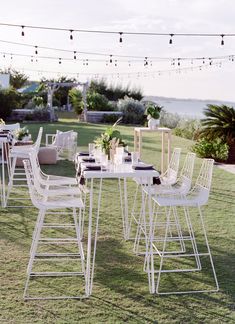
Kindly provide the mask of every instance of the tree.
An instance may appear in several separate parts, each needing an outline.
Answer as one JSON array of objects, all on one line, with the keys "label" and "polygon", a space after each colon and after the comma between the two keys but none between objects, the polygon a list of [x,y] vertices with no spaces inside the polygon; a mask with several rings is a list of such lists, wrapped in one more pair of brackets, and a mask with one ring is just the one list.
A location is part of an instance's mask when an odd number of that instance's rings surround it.
[{"label": "tree", "polygon": [[21,94],[11,87],[8,89],[0,90],[0,117],[4,119],[10,116],[13,108],[14,109],[19,108],[21,105],[21,98],[22,98]]},{"label": "tree", "polygon": [[16,70],[12,69],[8,69],[0,72],[2,73],[6,73],[10,74],[10,85],[15,89],[19,89],[23,87],[26,83],[28,80],[28,76]]},{"label": "tree", "polygon": [[75,88],[69,90],[69,95],[70,101],[74,109],[78,116],[79,115],[82,113],[83,109],[83,99],[82,92],[79,90]]},{"label": "tree", "polygon": [[235,163],[235,108],[224,105],[221,106],[209,104],[204,111],[206,118],[202,119],[202,124],[203,128],[201,132],[201,136],[207,138],[211,140],[219,138],[223,141],[228,144],[229,148],[228,158],[227,163]]},{"label": "tree", "polygon": [[[61,106],[65,105],[67,104],[67,100],[69,92],[72,88],[72,86],[70,87],[60,87],[54,94],[54,98],[58,100],[59,101]],[[65,76],[61,76],[60,78],[56,79],[46,79],[44,78],[40,81],[43,83],[48,82],[65,83],[76,83],[76,80],[73,78],[68,78]],[[41,90],[43,87],[42,85],[42,87]]]}]

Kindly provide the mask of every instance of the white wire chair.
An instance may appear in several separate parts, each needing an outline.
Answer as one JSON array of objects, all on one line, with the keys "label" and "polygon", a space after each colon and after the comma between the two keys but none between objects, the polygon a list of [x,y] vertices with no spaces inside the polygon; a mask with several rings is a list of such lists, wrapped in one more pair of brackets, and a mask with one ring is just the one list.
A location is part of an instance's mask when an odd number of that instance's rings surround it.
[{"label": "white wire chair", "polygon": [[62,176],[52,175],[46,174],[42,171],[39,163],[38,158],[35,152],[32,152],[29,156],[31,167],[33,171],[35,178],[35,185],[40,194],[45,196],[46,197],[53,195],[53,194],[58,195],[68,194],[72,195],[76,195],[81,194],[81,193],[77,185],[77,182],[75,178]]},{"label": "white wire chair", "polygon": [[[148,186],[142,186],[143,190],[146,195],[146,200],[145,205],[147,202],[148,195],[152,196],[153,200],[158,196],[163,194],[172,195],[185,195],[189,192],[191,188],[195,159],[196,154],[191,152],[187,154],[184,163],[179,176],[175,184],[171,185],[164,185],[164,184]],[[145,239],[146,234],[143,230],[143,222],[146,223],[146,220],[143,220],[143,215],[146,215],[146,213],[139,213],[139,219],[134,218],[135,222],[137,223],[137,227],[134,245],[133,251],[137,254],[139,254],[139,244],[141,239]],[[177,218],[177,213],[173,213],[173,219],[170,226],[170,233],[175,227],[178,233],[178,234],[175,238],[175,240],[180,242],[181,251],[184,251],[185,249],[184,243],[182,239],[182,232],[178,217]],[[165,226],[165,223],[159,223],[155,218],[155,226]],[[173,240],[172,234],[171,239]]]},{"label": "white wire chair", "polygon": [[5,124],[0,126],[0,129],[3,130],[10,130],[8,131],[13,132],[19,129],[20,129],[20,123],[16,123],[14,124]]},{"label": "white wire chair", "polygon": [[[160,183],[164,186],[170,186],[176,183],[178,175],[180,158],[181,152],[181,148],[174,148],[172,155],[171,154],[171,159],[167,168],[167,169],[164,174],[160,175],[160,179],[159,177]],[[141,219],[142,215],[142,207],[139,214],[139,210],[137,213],[137,206],[138,196],[141,191],[140,188],[143,188],[142,184],[147,184],[147,180],[143,179],[135,178],[134,180],[136,183],[136,188],[134,196],[131,214],[129,229],[128,235],[128,239],[132,239],[130,237],[132,223],[133,221],[138,224],[140,222],[136,219]]]},{"label": "white wire chair", "polygon": [[181,152],[181,148],[174,148],[169,164],[165,173],[160,176],[161,184],[166,185],[172,185],[177,182],[179,166]]},{"label": "white wire chair", "polygon": [[[85,296],[85,282],[84,285],[84,294],[65,295],[63,294],[51,294],[33,295],[29,293],[30,287],[30,280],[40,277],[74,277],[76,276],[85,277],[85,273],[84,254],[81,239],[81,211],[84,206],[82,199],[78,197],[64,196],[53,196],[45,198],[37,189],[36,180],[32,167],[29,160],[23,160],[31,200],[33,204],[39,211],[35,229],[33,234],[32,243],[30,251],[30,257],[27,269],[27,276],[24,293],[24,299],[78,299]],[[54,232],[59,229],[60,231],[62,228],[72,230],[74,231],[75,237],[71,237],[70,233],[68,237],[55,237],[55,233],[52,233],[54,237],[43,236],[43,230],[50,229]],[[64,220],[59,223],[49,223],[45,221],[46,215],[54,218],[59,215],[65,218],[72,213],[73,220],[73,224],[64,222]],[[57,246],[65,244],[74,244],[77,248],[77,252],[69,252],[67,251],[62,253],[57,251]],[[50,267],[50,270],[46,269],[45,258],[48,262],[57,260],[66,262],[59,269]],[[79,270],[74,270],[66,271],[65,266],[69,264],[68,260],[75,258],[79,264]],[[54,247],[55,252],[41,252],[40,247],[46,244]],[[35,270],[34,267],[37,268],[40,263],[39,270]]]},{"label": "white wire chair", "polygon": [[[40,127],[39,130],[37,138],[34,144],[30,145],[28,145],[12,146],[12,147],[9,152],[10,166],[10,170],[8,187],[7,194],[6,204],[7,204],[9,200],[24,200],[28,198],[16,198],[15,196],[11,198],[10,197],[13,187],[17,188],[26,187],[27,187],[26,182],[26,177],[25,173],[24,168],[20,167],[16,167],[16,163],[18,158],[24,159],[25,158],[29,158],[29,154],[33,152],[38,153],[41,141],[43,131],[43,127]],[[22,205],[18,206],[13,206],[16,207],[25,207]],[[10,207],[9,204],[8,207]]]},{"label": "white wire chair", "polygon": [[[163,235],[163,239],[160,243],[156,238],[159,234],[156,232],[159,230],[155,225],[155,218],[151,218],[147,242],[147,248],[145,269],[148,273],[151,293],[164,294],[180,294],[184,293],[211,292],[218,291],[219,287],[212,258],[202,214],[201,207],[208,202],[212,178],[213,164],[215,160],[209,159],[204,159],[197,179],[194,188],[186,194],[154,196],[152,199],[157,206],[155,216],[158,217],[158,214],[164,212],[166,220]],[[204,271],[202,260],[205,257],[209,257],[215,285],[215,288],[201,288],[197,289],[191,288],[189,284],[187,285],[188,289],[178,290],[172,290],[168,288],[168,290],[160,291],[160,282],[163,274],[186,272],[191,272],[203,274],[202,269]],[[186,252],[174,254],[169,252],[172,241],[169,236],[171,220],[171,215],[175,213],[178,215],[178,210],[183,211],[182,223],[185,218],[185,229],[181,238],[188,245]],[[197,208],[199,215],[199,221],[205,243],[204,247],[199,249],[193,227],[189,208]],[[172,262],[177,259],[178,263],[173,269],[169,269],[169,261]],[[156,264],[157,259],[159,262],[157,267]],[[184,264],[187,259],[187,266]],[[162,267],[164,263],[165,268]],[[181,283],[183,284],[182,278]]]},{"label": "white wire chair", "polygon": [[46,134],[46,146],[55,148],[57,151],[58,159],[67,159],[71,161],[74,161],[75,153],[76,155],[77,145],[77,132],[74,132],[73,130],[65,132],[62,132],[58,130],[56,134]]}]

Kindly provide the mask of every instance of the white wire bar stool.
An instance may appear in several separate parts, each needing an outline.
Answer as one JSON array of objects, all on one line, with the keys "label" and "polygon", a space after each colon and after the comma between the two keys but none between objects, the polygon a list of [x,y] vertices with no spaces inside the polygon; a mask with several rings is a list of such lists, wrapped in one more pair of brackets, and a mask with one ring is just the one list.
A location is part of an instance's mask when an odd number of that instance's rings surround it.
[{"label": "white wire bar stool", "polygon": [[[160,175],[161,188],[162,187],[171,186],[177,182],[181,152],[181,148],[174,148],[169,165],[168,165],[167,169],[164,174]],[[140,186],[140,180],[141,179],[137,178],[133,180],[136,182],[136,188],[134,196],[133,204],[131,212],[130,224],[129,225],[129,230],[127,234],[127,239],[134,239],[135,241],[135,237],[136,236],[132,237],[131,232],[133,232],[132,228],[133,226],[133,222],[138,225],[140,221],[143,209],[141,208],[137,208],[137,206],[139,192],[142,196],[141,190],[142,186]],[[142,178],[142,185],[144,180]],[[137,211],[137,210],[141,212],[137,212]],[[155,186],[152,187],[155,188]],[[159,186],[158,184],[157,187]]]},{"label": "white wire bar stool", "polygon": [[[171,185],[163,185],[165,184],[147,186],[143,187],[143,189],[146,195],[146,203],[147,201],[147,196],[157,197],[159,195],[186,195],[190,191],[192,183],[192,179],[196,154],[189,152],[186,156],[179,176],[175,184]],[[174,211],[171,222],[169,226],[169,234],[172,241],[175,240],[180,242],[181,251],[184,251],[185,249],[184,241],[182,239],[182,231],[179,220],[176,213]],[[147,219],[143,219],[142,213],[140,213],[138,220],[134,219],[137,224],[137,227],[135,239],[133,251],[137,254],[141,254],[145,253],[145,251],[141,253],[139,249],[140,245],[140,239],[145,240],[146,233],[142,230],[144,229],[143,225],[144,223],[148,230],[149,224],[145,224]],[[161,227],[165,227],[165,222],[159,222],[156,217],[154,226]],[[172,236],[173,229],[176,229],[178,235],[174,237]],[[164,238],[159,238],[156,240],[161,240]],[[156,207],[155,203],[153,207]],[[179,250],[175,251],[179,253]]]},{"label": "white wire bar stool", "polygon": [[42,171],[38,160],[38,156],[36,152],[37,151],[32,151],[29,155],[30,161],[33,168],[35,177],[40,185],[41,186],[46,190],[51,189],[57,189],[61,188],[62,192],[64,188],[69,187],[72,195],[74,191],[77,192],[79,191],[77,184],[76,178],[63,176],[53,175],[47,174]]},{"label": "white wire bar stool", "polygon": [[[0,190],[1,206],[4,207],[6,206],[6,191],[7,193],[6,184],[6,174],[7,172],[9,176],[9,161],[8,150],[9,146],[8,139],[7,137],[0,137],[0,181]],[[5,168],[5,165],[7,165],[7,168]]]},{"label": "white wire bar stool", "polygon": [[[31,199],[33,204],[39,211],[35,228],[32,239],[32,243],[30,251],[30,257],[27,269],[27,276],[24,294],[24,300],[37,299],[78,299],[86,297],[86,278],[83,247],[81,236],[82,236],[81,229],[81,212],[84,205],[80,195],[77,196],[65,195],[60,196],[52,194],[45,197],[39,193],[35,184],[35,178],[33,170],[29,160],[23,160]],[[58,280],[70,277],[77,293],[71,294],[65,294],[63,290],[63,285],[57,287],[59,281],[56,281],[54,285],[50,282],[55,279]],[[57,294],[48,294],[47,289],[50,284],[55,289]],[[79,283],[82,287],[76,287],[76,282],[75,277],[82,278]],[[74,222],[65,223],[63,219],[67,219],[69,215]],[[50,279],[49,283],[42,284],[43,279]],[[30,289],[34,290],[36,285],[36,293],[29,293]],[[57,247],[66,246],[62,251]],[[64,236],[60,235],[62,230],[65,230]],[[75,261],[76,263],[71,269],[70,265]],[[70,285],[68,291],[74,291]],[[51,222],[46,221],[47,217],[53,221]],[[58,291],[62,286],[62,291]],[[40,279],[38,283],[36,279]],[[71,234],[72,230],[73,236]]]},{"label": "white wire bar stool", "polygon": [[[170,294],[179,294],[209,292],[215,292],[219,290],[219,287],[209,245],[201,207],[207,204],[209,198],[214,160],[210,159],[204,159],[202,163],[200,171],[194,187],[187,195],[171,195],[153,196],[152,198],[156,206],[155,216],[150,221],[149,236],[147,245],[148,249],[145,261],[145,269],[148,274],[151,293],[161,294],[165,295]],[[171,239],[170,234],[171,218],[173,214],[177,214],[177,218],[185,225],[180,238],[185,242],[186,250],[181,253],[170,252],[171,245],[175,242]],[[158,214],[164,212],[165,218],[165,226],[164,230],[160,232],[164,240],[155,240],[159,235],[159,228],[155,225]],[[180,282],[184,289],[179,289],[177,283],[174,283],[174,288],[167,287],[164,289],[169,281],[174,282],[174,280],[178,274],[184,275],[183,280],[181,276]],[[201,236],[195,231],[193,226],[192,217],[197,220],[201,231]],[[205,273],[209,273],[209,267],[211,270],[211,276],[213,279],[205,289],[205,284],[209,281],[209,277]],[[170,279],[168,282],[164,276],[171,275]],[[193,283],[197,282],[197,287],[189,285]],[[192,273],[191,278],[187,273]]]},{"label": "white wire bar stool", "polygon": [[[20,189],[26,187],[27,189],[26,177],[24,168],[20,167],[16,167],[17,159],[19,158],[23,159],[25,158],[29,158],[29,154],[33,152],[38,153],[40,147],[43,130],[43,127],[40,127],[39,130],[37,138],[34,144],[30,145],[15,146],[15,145],[11,148],[9,152],[10,164],[10,171],[8,187],[6,202],[6,206],[9,207],[26,207],[23,205],[17,205],[19,206],[13,205],[13,206],[9,204],[9,201],[13,200],[14,201],[21,201],[28,200],[28,198],[18,197],[19,192],[20,191],[16,189]],[[12,196],[10,199],[10,195]]]}]

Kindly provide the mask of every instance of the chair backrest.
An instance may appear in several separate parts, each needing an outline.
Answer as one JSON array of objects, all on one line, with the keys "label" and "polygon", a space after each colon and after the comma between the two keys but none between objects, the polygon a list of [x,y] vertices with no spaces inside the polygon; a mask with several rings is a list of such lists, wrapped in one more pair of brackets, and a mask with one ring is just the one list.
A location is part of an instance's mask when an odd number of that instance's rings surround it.
[{"label": "chair backrest", "polygon": [[34,144],[33,145],[33,146],[35,150],[37,154],[38,152],[40,147],[42,136],[43,131],[43,127],[40,127],[39,130],[37,138]]},{"label": "chair backrest", "polygon": [[213,159],[203,159],[201,167],[194,187],[192,191],[197,193],[198,199],[198,203],[199,205],[203,205],[207,203],[209,196],[211,186],[213,169],[214,161]]},{"label": "chair backrest", "polygon": [[183,194],[187,194],[191,188],[192,180],[193,173],[195,160],[196,154],[194,153],[187,153],[183,166],[181,170],[179,179],[176,183],[180,183],[181,193]]},{"label": "chair backrest", "polygon": [[16,124],[11,124],[5,125],[7,124],[1,125],[1,130],[8,130],[12,132],[16,130],[20,129],[20,123],[14,123]]},{"label": "chair backrest", "polygon": [[40,202],[42,199],[38,193],[36,189],[35,182],[35,177],[32,169],[31,164],[29,159],[24,159],[26,160],[23,160],[24,167],[26,176],[31,200],[33,204],[36,208],[40,208]]},{"label": "chair backrest", "polygon": [[51,144],[55,146],[56,146],[58,151],[59,155],[63,155],[63,157],[68,159],[69,160],[74,160],[75,152],[76,154],[77,144],[77,132],[74,132],[73,130],[65,132],[62,132],[57,130],[57,132],[53,143]]},{"label": "chair backrest", "polygon": [[181,148],[174,148],[171,158],[170,162],[167,169],[165,173],[162,177],[161,179],[163,184],[167,184],[171,185],[175,183],[176,183],[178,175],[179,165],[181,150]]},{"label": "chair backrest", "polygon": [[54,140],[52,144],[57,147],[59,148],[63,148],[68,146],[70,142],[71,137],[73,132],[73,130],[68,131],[64,132],[57,130],[57,132],[55,136]]}]

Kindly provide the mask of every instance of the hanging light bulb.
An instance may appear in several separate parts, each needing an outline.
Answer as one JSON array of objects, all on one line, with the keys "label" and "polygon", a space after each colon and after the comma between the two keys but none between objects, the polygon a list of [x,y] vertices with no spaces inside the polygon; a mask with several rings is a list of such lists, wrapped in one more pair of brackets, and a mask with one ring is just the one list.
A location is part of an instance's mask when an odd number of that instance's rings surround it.
[{"label": "hanging light bulb", "polygon": [[38,46],[35,46],[35,53],[37,56],[38,52]]},{"label": "hanging light bulb", "polygon": [[33,62],[33,56],[31,56],[31,62]]},{"label": "hanging light bulb", "polygon": [[21,29],[22,27],[21,35],[22,37],[25,36],[24,30],[24,26],[22,24]]},{"label": "hanging light bulb", "polygon": [[224,43],[224,38],[223,40],[224,35],[222,33],[221,35],[221,44],[223,47]]},{"label": "hanging light bulb", "polygon": [[170,34],[169,44],[172,44],[173,42],[172,37],[173,39],[174,34]]},{"label": "hanging light bulb", "polygon": [[112,55],[110,55],[110,59],[109,62],[112,63]]},{"label": "hanging light bulb", "polygon": [[124,32],[119,32],[120,38],[119,37],[119,42],[122,43],[123,41],[122,37],[123,33]]},{"label": "hanging light bulb", "polygon": [[74,51],[74,59],[75,61],[77,57],[76,56],[76,51]]},{"label": "hanging light bulb", "polygon": [[59,64],[63,63],[62,62],[61,58],[59,58]]},{"label": "hanging light bulb", "polygon": [[178,66],[180,66],[180,58],[178,58]]},{"label": "hanging light bulb", "polygon": [[72,35],[73,31],[74,30],[70,30],[70,40],[73,40],[73,33]]}]

